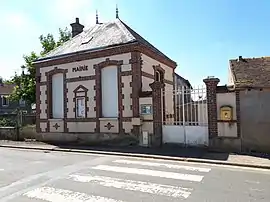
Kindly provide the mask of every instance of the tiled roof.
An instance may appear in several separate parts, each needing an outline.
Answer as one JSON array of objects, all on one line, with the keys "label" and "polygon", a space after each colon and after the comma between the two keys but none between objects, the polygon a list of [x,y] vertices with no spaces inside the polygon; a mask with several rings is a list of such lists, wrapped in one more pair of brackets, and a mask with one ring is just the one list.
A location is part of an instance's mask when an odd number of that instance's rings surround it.
[{"label": "tiled roof", "polygon": [[100,50],[105,48],[136,42],[142,43],[152,49],[158,54],[172,61],[171,59],[170,59],[146,40],[127,25],[119,19],[113,20],[115,21],[99,24],[97,24],[90,28],[84,31],[80,34],[74,37],[59,47],[50,52],[42,58],[36,61],[52,58],[52,59],[73,53],[76,53],[82,51]]},{"label": "tiled roof", "polygon": [[240,55],[239,59],[231,60],[230,61],[230,67],[232,74],[235,86],[238,87],[263,87],[265,86],[270,87],[270,57],[252,58],[242,58]]},{"label": "tiled roof", "polygon": [[8,95],[11,94],[15,86],[14,84],[0,84],[0,94],[2,95],[6,95],[4,94]]},{"label": "tiled roof", "polygon": [[175,73],[175,76],[182,81],[190,88],[192,88],[191,84],[190,84],[189,80],[186,79],[179,75],[180,74]]}]

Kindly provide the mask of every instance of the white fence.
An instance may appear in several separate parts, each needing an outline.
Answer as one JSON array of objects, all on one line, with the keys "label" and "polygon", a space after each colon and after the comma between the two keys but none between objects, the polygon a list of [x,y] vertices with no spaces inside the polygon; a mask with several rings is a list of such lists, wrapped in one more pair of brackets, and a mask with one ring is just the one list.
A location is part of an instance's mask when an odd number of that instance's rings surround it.
[{"label": "white fence", "polygon": [[[163,143],[175,143],[187,145],[192,146],[208,146],[208,124],[207,109],[206,90],[205,86],[200,86],[196,88],[188,88],[183,86],[171,92],[167,91],[164,92],[165,100],[168,100],[168,96],[172,96],[174,101],[174,116],[164,116],[163,121]],[[168,114],[167,107],[165,107],[165,113]]]}]

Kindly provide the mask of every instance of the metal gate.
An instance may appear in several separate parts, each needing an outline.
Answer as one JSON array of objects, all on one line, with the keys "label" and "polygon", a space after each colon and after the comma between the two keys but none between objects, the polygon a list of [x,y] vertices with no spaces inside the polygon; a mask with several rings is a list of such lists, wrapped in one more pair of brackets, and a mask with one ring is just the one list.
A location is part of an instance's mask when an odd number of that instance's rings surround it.
[{"label": "metal gate", "polygon": [[[162,138],[164,143],[174,143],[181,144],[187,146],[208,146],[208,123],[207,108],[206,91],[206,87],[203,85],[196,88],[181,86],[176,89],[170,91],[166,89],[163,93],[163,99],[161,100],[166,103],[162,105],[163,109],[163,134]],[[165,101],[172,96],[173,98],[173,116],[168,115],[169,113],[168,106]]]}]

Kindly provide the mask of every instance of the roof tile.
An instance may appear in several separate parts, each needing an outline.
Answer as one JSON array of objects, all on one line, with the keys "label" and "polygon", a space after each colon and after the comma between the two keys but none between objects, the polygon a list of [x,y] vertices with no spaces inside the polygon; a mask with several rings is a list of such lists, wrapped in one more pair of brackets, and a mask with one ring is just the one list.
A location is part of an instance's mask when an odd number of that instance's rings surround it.
[{"label": "roof tile", "polygon": [[263,57],[259,58],[246,58],[230,60],[230,66],[232,74],[233,74],[234,80],[236,87],[261,87],[266,86],[270,87],[270,57]]},{"label": "roof tile", "polygon": [[170,60],[172,60],[156,48],[146,40],[127,25],[119,19],[117,19],[111,22],[101,24],[97,24],[81,33],[57,48],[53,50],[37,61],[45,59],[52,59],[56,57],[60,57],[67,54],[83,51],[88,51],[106,48],[116,45],[120,45],[128,43],[137,42],[141,43],[147,46],[160,55]]}]

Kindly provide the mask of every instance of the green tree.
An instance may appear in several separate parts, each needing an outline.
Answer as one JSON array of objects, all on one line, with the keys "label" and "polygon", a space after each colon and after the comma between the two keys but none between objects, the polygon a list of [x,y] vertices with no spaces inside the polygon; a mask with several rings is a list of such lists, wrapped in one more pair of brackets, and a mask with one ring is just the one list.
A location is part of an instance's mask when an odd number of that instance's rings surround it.
[{"label": "green tree", "polygon": [[10,97],[12,100],[16,100],[17,101],[21,99],[23,99],[27,102],[31,104],[36,102],[36,88],[35,90],[36,83],[35,74],[36,76],[36,71],[33,65],[33,62],[39,58],[45,55],[71,38],[71,33],[66,27],[63,31],[63,29],[59,29],[59,37],[57,41],[55,39],[53,35],[51,34],[47,34],[46,36],[42,35],[39,38],[41,44],[42,50],[39,55],[33,51],[28,55],[24,55],[23,57],[24,61],[24,65],[21,66],[22,70],[23,70],[21,75],[15,74],[13,78],[11,80],[12,83],[16,84],[16,86]]}]

